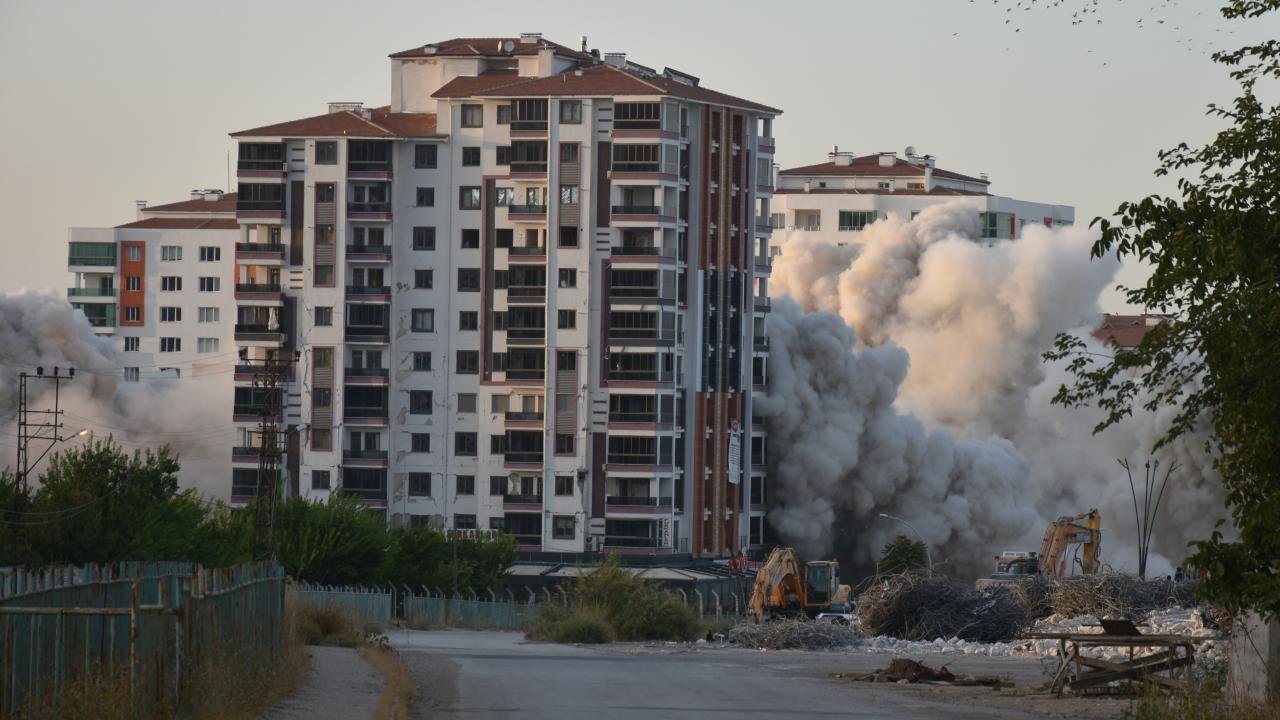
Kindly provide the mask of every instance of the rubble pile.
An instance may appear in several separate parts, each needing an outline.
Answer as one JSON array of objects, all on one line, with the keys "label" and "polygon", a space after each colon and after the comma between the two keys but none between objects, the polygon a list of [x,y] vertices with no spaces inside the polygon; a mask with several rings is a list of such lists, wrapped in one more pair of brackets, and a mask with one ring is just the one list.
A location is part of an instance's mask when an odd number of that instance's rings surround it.
[{"label": "rubble pile", "polygon": [[857,611],[861,630],[869,636],[884,636],[917,641],[949,638],[990,643],[1008,641],[1018,637],[1030,622],[1027,612],[1015,602],[1013,594],[1004,588],[976,590],[971,586],[949,578],[911,573],[892,576],[875,581],[857,599]]},{"label": "rubble pile", "polygon": [[[1071,617],[1089,615],[1100,618],[1126,618],[1137,621],[1158,609],[1174,607],[1187,608],[1196,604],[1193,582],[1165,580],[1141,580],[1137,576],[1115,573],[1073,576],[1057,579],[1051,583],[1040,579],[1027,580],[1015,586],[1015,596],[1022,595],[1020,602],[1034,618],[1045,617],[1051,614],[1063,617]],[[1047,602],[1040,599],[1039,594],[1045,591],[1041,584],[1047,584]],[[1032,612],[1030,606],[1040,610],[1047,606],[1051,613]]]},{"label": "rubble pile", "polygon": [[845,648],[858,644],[863,638],[851,624],[818,622],[797,619],[793,620],[780,620],[754,624],[746,623],[735,626],[727,634],[728,641],[746,647],[777,649],[826,649]]}]

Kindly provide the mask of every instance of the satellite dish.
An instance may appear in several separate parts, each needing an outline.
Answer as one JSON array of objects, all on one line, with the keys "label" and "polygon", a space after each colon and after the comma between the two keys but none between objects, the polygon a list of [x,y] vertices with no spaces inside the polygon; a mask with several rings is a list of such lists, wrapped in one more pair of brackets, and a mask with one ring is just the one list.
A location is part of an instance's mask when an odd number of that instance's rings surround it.
[{"label": "satellite dish", "polygon": [[904,149],[904,154],[909,157],[916,155],[916,150],[914,146],[909,145]]},{"label": "satellite dish", "polygon": [[506,40],[502,45],[504,51],[509,52],[513,50],[514,46],[514,42],[510,40]]}]

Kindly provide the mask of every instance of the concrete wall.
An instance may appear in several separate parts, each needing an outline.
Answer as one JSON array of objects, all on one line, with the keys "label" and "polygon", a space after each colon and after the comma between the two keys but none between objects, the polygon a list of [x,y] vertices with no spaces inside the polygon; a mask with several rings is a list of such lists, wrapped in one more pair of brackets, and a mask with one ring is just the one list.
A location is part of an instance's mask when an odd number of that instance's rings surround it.
[{"label": "concrete wall", "polygon": [[1235,700],[1243,702],[1263,702],[1267,697],[1280,698],[1280,622],[1264,623],[1257,614],[1250,613],[1236,621],[1230,645],[1228,690]]}]

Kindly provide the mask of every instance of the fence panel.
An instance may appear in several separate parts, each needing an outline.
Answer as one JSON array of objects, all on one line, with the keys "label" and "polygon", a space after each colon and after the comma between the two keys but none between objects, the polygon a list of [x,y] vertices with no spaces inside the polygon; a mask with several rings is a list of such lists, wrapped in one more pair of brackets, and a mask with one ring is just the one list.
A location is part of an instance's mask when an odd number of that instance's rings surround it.
[{"label": "fence panel", "polygon": [[366,624],[389,625],[393,618],[393,592],[357,587],[332,587],[298,583],[290,585],[288,592],[304,603],[319,606],[332,606],[341,608]]}]

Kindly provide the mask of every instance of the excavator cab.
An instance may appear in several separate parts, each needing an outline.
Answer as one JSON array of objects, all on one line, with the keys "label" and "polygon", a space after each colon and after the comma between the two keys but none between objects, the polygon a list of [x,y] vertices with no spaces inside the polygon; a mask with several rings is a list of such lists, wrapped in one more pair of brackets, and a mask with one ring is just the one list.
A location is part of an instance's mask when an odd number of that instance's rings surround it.
[{"label": "excavator cab", "polygon": [[806,606],[825,606],[829,605],[834,595],[838,581],[838,564],[830,561],[814,561],[806,564],[805,569],[806,595]]}]

